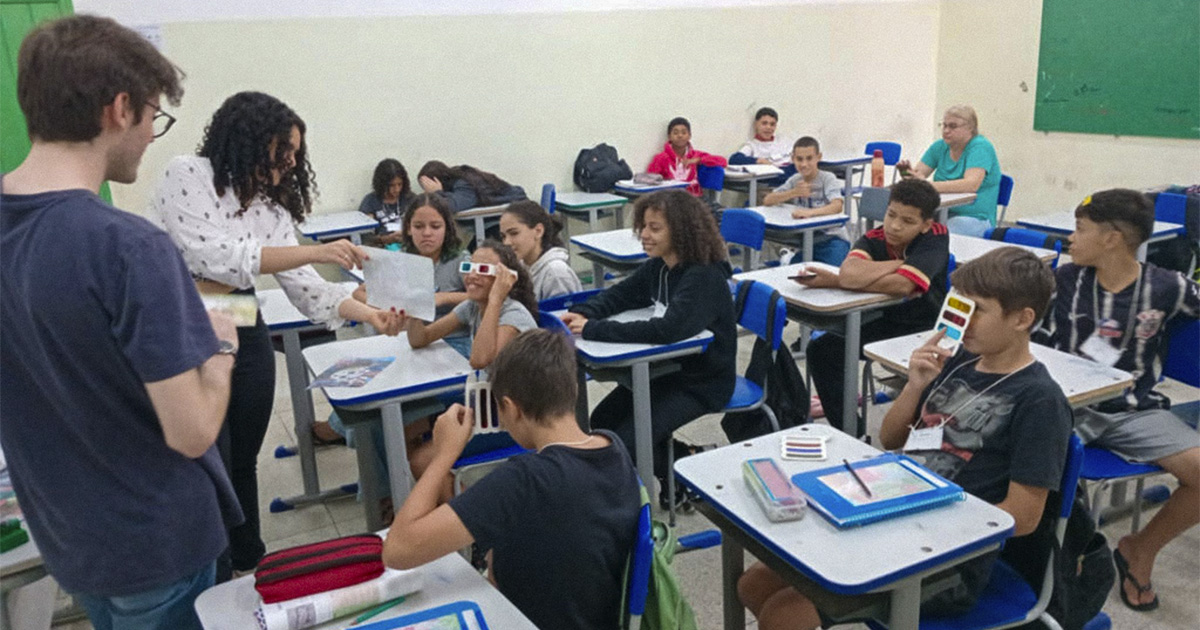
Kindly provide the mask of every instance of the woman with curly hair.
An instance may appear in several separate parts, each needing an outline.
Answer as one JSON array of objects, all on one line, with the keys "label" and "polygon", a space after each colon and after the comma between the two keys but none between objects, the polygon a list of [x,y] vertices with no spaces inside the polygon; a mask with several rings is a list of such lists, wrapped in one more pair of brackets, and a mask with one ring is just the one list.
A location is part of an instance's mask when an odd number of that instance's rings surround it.
[{"label": "woman with curly hair", "polygon": [[[634,205],[634,227],[650,259],[622,282],[571,309],[562,319],[573,332],[588,340],[662,344],[674,343],[708,330],[715,336],[706,352],[680,359],[681,371],[651,381],[653,447],[655,474],[660,479],[660,502],[665,504],[666,448],[674,430],[700,416],[723,409],[733,392],[735,381],[736,321],[727,281],[731,274],[725,246],[713,216],[702,202],[685,191],[671,190],[640,197]],[[591,414],[591,427],[615,431],[630,452],[635,453],[633,391],[620,386],[600,402]],[[645,321],[619,322],[605,319],[622,311],[653,306],[656,314]],[[684,492],[676,496],[683,502]]]},{"label": "woman with curly hair", "polygon": [[[253,296],[258,275],[272,273],[291,301],[304,315],[333,329],[347,320],[364,321],[385,334],[396,335],[400,328],[397,314],[368,306],[351,298],[351,289],[323,280],[309,263],[335,263],[345,268],[360,267],[366,253],[346,240],[311,246],[299,246],[294,227],[310,212],[315,185],[304,139],[305,124],[288,106],[270,95],[244,91],[228,98],[211,119],[196,156],[180,156],[171,160],[152,200],[153,213],[175,243],[202,293],[233,293]],[[275,360],[267,329],[260,313],[255,326],[238,328],[239,348],[225,424],[218,442],[246,521],[230,531],[230,550],[218,563],[218,581],[230,578],[232,572],[253,570],[266,550],[260,535],[256,462],[271,414],[275,385]]]},{"label": "woman with curly hair", "polygon": [[400,220],[402,213],[412,201],[414,197],[407,171],[397,159],[387,158],[377,163],[372,180],[372,190],[363,197],[358,210],[376,220],[378,224],[376,230],[377,242],[383,245],[400,242],[401,238],[400,231],[389,233],[386,224]]}]

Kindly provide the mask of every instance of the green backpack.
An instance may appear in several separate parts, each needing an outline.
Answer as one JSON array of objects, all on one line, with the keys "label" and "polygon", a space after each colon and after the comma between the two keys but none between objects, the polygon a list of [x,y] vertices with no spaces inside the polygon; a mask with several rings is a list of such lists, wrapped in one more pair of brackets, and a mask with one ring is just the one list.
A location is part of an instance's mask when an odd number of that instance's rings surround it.
[{"label": "green backpack", "polygon": [[[661,521],[650,519],[650,533],[653,543],[651,558],[648,592],[640,627],[646,630],[698,630],[694,612],[682,593],[671,567],[677,548],[677,541],[673,530]],[[622,628],[630,628],[628,597],[633,561],[632,551],[623,582],[621,614]],[[648,516],[650,501],[646,488],[641,486],[642,510]],[[639,537],[643,528],[639,527]]]}]

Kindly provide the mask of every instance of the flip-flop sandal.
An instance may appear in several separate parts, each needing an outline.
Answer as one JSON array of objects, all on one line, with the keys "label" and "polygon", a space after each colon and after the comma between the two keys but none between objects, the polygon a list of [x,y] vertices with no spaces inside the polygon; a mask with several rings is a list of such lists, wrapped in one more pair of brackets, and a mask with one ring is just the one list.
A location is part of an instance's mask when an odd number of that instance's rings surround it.
[{"label": "flip-flop sandal", "polygon": [[1114,550],[1113,555],[1114,562],[1119,578],[1119,591],[1122,602],[1132,610],[1140,612],[1152,611],[1158,608],[1159,602],[1157,594],[1151,602],[1139,603],[1134,603],[1128,597],[1124,588],[1125,581],[1128,580],[1135,588],[1139,594],[1152,591],[1154,587],[1149,583],[1143,586],[1137,579],[1130,574],[1128,563],[1119,550]]}]

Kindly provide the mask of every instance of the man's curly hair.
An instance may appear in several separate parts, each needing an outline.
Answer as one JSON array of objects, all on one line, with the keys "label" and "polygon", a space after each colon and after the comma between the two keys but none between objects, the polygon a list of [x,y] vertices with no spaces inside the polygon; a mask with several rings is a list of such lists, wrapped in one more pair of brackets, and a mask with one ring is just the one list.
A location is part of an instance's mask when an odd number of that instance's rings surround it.
[{"label": "man's curly hair", "polygon": [[[260,194],[284,207],[296,222],[301,222],[312,209],[312,200],[316,193],[315,175],[308,160],[304,121],[282,101],[265,93],[246,91],[230,96],[214,114],[204,133],[203,139],[197,151],[198,155],[209,159],[214,172],[214,185],[218,195],[224,195],[226,189],[232,188],[244,212],[253,201]],[[283,157],[289,145],[292,127],[297,128],[301,135],[300,145],[294,156],[295,166],[288,169]],[[281,174],[279,184],[271,184],[270,171],[278,168]],[[274,140],[274,154],[270,149]]]},{"label": "man's curly hair", "polygon": [[726,261],[728,257],[726,246],[712,213],[699,199],[681,190],[664,190],[640,197],[635,203],[633,221],[635,234],[639,234],[645,225],[645,213],[650,210],[662,213],[670,230],[671,246],[680,263],[708,264]]}]

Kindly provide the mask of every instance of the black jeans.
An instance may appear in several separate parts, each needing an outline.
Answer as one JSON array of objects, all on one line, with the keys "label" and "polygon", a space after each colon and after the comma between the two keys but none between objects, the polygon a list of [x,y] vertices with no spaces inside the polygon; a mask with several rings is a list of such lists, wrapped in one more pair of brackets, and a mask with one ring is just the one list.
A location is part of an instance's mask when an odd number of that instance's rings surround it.
[{"label": "black jeans", "polygon": [[268,331],[260,313],[255,328],[238,328],[239,349],[233,374],[230,400],[224,424],[218,439],[218,447],[246,520],[229,531],[230,547],[218,560],[216,581],[220,583],[229,580],[233,570],[245,571],[254,568],[265,553],[265,545],[261,538],[257,478],[257,458],[267,430],[273,407],[275,383],[275,358]]},{"label": "black jeans", "polygon": [[[843,409],[842,404],[844,350],[845,338],[839,334],[828,332],[810,342],[806,351],[807,363],[806,367],[821,402],[825,416],[830,425],[840,429],[847,434],[854,435],[858,432],[857,426],[842,426]],[[897,337],[932,328],[932,320],[928,325],[896,322],[885,317],[861,326],[859,353],[863,345],[876,341]]]},{"label": "black jeans", "polygon": [[[717,411],[682,389],[683,385],[680,379],[669,376],[651,381],[651,422],[652,430],[654,474],[661,479],[666,477],[667,445],[673,431],[705,414]],[[633,391],[622,386],[615,389],[598,404],[591,414],[590,424],[593,429],[606,429],[612,431],[620,438],[631,457],[636,461]]]}]

